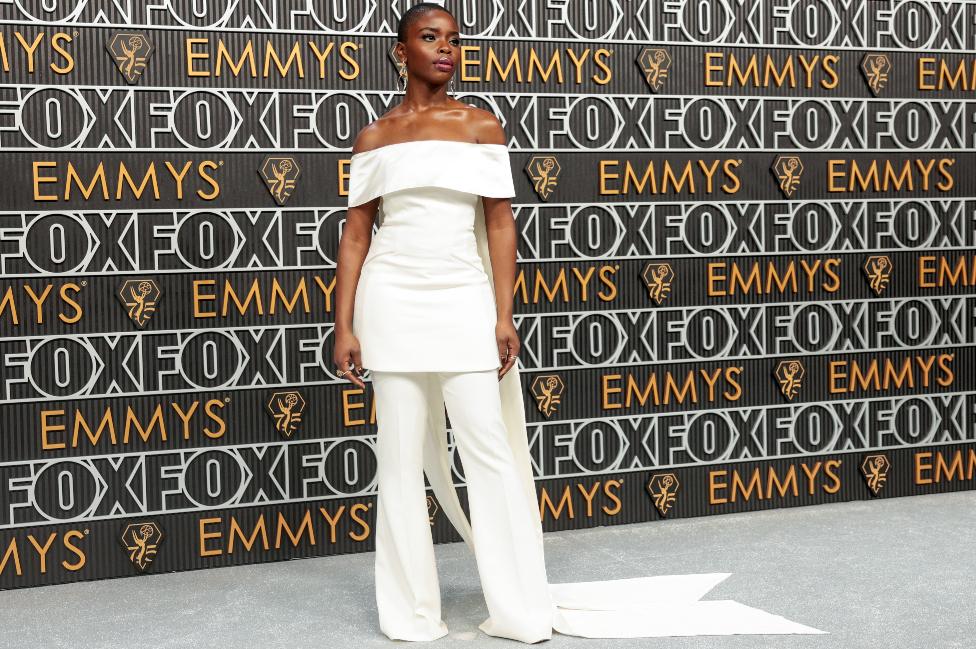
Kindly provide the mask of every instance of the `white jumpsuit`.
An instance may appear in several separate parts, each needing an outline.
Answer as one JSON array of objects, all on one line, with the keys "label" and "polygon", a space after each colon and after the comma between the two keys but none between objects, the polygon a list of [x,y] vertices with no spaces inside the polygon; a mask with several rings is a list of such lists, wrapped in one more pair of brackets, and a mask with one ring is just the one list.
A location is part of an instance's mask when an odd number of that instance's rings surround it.
[{"label": "white jumpsuit", "polygon": [[[350,168],[348,205],[355,206],[382,195],[378,229],[363,264],[354,302],[353,331],[360,343],[362,365],[371,371],[377,422],[376,596],[381,630],[392,639],[429,640],[448,634],[440,615],[440,598],[422,470],[425,466],[441,508],[455,523],[475,554],[490,616],[479,627],[488,634],[530,642],[552,637],[552,605],[546,577],[540,523],[524,432],[520,426],[523,454],[517,458],[509,442],[502,404],[502,383],[518,395],[517,372],[510,371],[500,385],[496,375],[500,362],[495,336],[496,313],[490,269],[482,260],[476,226],[485,229],[481,196],[510,198],[515,195],[506,146],[443,140],[423,140],[390,145],[353,155]],[[473,530],[464,517],[452,485],[443,413],[446,404],[464,470]]]},{"label": "white jumpsuit", "polygon": [[[797,633],[787,620],[730,601],[697,602],[706,591],[728,575],[722,573],[553,584],[547,582],[540,514],[527,438],[522,384],[517,364],[498,382],[496,369],[501,366],[494,333],[496,319],[482,197],[514,198],[515,193],[507,146],[446,140],[413,140],[354,154],[350,162],[348,206],[357,206],[380,196],[379,228],[364,262],[354,302],[353,332],[360,341],[362,365],[372,371],[377,423],[376,597],[381,631],[392,639],[433,640],[449,633],[443,621],[423,473],[427,475],[440,512],[447,516],[475,556],[490,617],[478,626],[484,633],[531,643],[551,638],[551,631],[588,637],[632,637],[760,632]],[[445,404],[465,474],[471,521],[466,518],[455,490],[446,435]]]}]

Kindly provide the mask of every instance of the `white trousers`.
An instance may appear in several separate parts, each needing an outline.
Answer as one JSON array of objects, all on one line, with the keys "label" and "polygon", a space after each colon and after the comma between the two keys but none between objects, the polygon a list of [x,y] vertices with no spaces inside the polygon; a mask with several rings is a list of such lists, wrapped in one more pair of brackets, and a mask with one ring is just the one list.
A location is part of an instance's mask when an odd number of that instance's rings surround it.
[{"label": "white trousers", "polygon": [[486,634],[532,643],[552,638],[553,608],[542,549],[536,539],[541,523],[537,502],[527,502],[506,439],[496,370],[468,372],[372,372],[377,424],[378,495],[375,528],[375,586],[380,628],[392,640],[432,640],[445,636],[449,631],[441,616],[441,603],[422,464],[428,404],[424,402],[424,388],[439,384],[465,475],[475,557],[489,616],[479,627]]}]

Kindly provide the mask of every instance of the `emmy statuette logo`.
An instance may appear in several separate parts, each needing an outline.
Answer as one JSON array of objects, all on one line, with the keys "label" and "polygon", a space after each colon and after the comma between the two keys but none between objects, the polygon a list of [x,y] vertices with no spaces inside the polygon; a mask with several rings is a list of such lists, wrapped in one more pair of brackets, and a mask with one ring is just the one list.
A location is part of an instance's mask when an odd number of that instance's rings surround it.
[{"label": "emmy statuette logo", "polygon": [[527,164],[525,170],[532,182],[534,190],[542,200],[548,200],[552,194],[556,187],[561,168],[555,156],[550,155],[548,156],[533,156]]},{"label": "emmy statuette logo", "polygon": [[776,157],[771,169],[777,179],[779,188],[786,198],[792,198],[800,184],[800,179],[803,169],[803,165],[798,156],[787,156],[785,155]]},{"label": "emmy statuette logo", "polygon": [[537,403],[538,410],[548,418],[552,416],[561,402],[561,398],[565,390],[565,386],[561,378],[557,375],[543,375],[535,378],[531,385],[530,390]]},{"label": "emmy statuette logo", "polygon": [[865,456],[860,467],[868,487],[873,495],[877,495],[885,484],[891,465],[885,454],[874,454]]},{"label": "emmy statuette logo", "polygon": [[119,32],[110,37],[106,44],[106,48],[111,55],[118,69],[129,84],[137,83],[145,69],[148,61],[154,49],[146,34],[135,32]]},{"label": "emmy statuette logo", "polygon": [[774,375],[780,386],[780,393],[791,401],[797,394],[802,385],[802,381],[805,371],[803,364],[798,360],[786,360],[780,362],[774,371]]},{"label": "emmy statuette logo", "polygon": [[653,501],[655,507],[663,517],[666,514],[675,503],[677,492],[680,486],[677,476],[673,473],[667,473],[652,475],[646,487]]},{"label": "emmy statuette logo", "polygon": [[866,258],[863,268],[871,289],[876,295],[879,295],[885,290],[890,280],[893,265],[891,259],[886,255],[873,255]]},{"label": "emmy statuette logo", "polygon": [[656,93],[661,91],[668,76],[672,63],[672,59],[668,51],[662,48],[646,48],[638,54],[637,64],[641,69],[646,82],[652,92]]},{"label": "emmy statuette logo", "polygon": [[435,517],[438,510],[438,506],[433,496],[428,494],[426,498],[427,505],[429,522],[432,527],[435,522]]},{"label": "emmy statuette logo", "polygon": [[891,61],[887,55],[882,53],[868,53],[862,59],[860,68],[869,87],[875,97],[879,96],[881,92],[886,86],[889,80],[892,67]]},{"label": "emmy statuette logo", "polygon": [[290,438],[297,430],[301,422],[306,403],[302,395],[298,391],[274,392],[267,405],[267,409],[274,419],[276,429],[285,439]]},{"label": "emmy statuette logo", "polygon": [[162,529],[153,520],[128,524],[124,529],[120,538],[122,546],[126,552],[131,563],[141,572],[146,571],[155,558],[160,543],[163,537]]},{"label": "emmy statuette logo", "polygon": [[128,317],[135,325],[141,329],[145,327],[156,310],[161,296],[161,289],[154,280],[145,278],[131,279],[123,282],[117,294],[123,305],[127,310]]},{"label": "emmy statuette logo", "polygon": [[645,267],[642,273],[642,278],[649,292],[649,296],[656,304],[660,305],[667,296],[671,289],[675,274],[669,263],[650,262]]},{"label": "emmy statuette logo", "polygon": [[294,192],[300,172],[300,168],[294,158],[269,156],[263,161],[259,172],[267,185],[270,193],[279,206],[283,206]]}]

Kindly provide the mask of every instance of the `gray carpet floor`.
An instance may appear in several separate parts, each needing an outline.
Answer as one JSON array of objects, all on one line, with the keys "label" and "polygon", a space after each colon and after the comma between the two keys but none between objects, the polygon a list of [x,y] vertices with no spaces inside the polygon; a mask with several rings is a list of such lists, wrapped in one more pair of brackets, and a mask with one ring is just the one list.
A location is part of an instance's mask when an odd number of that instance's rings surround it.
[{"label": "gray carpet floor", "polygon": [[[724,515],[545,534],[549,582],[585,581],[665,574],[728,572],[733,574],[702,599],[732,599],[825,631],[830,635],[749,635],[624,639],[586,639],[558,634],[538,647],[639,647],[681,649],[825,648],[970,649],[976,645],[976,491]],[[178,649],[197,648],[324,649],[392,646],[377,627],[373,586],[373,553],[70,584],[0,592],[0,648]],[[462,543],[435,545],[442,593],[443,617],[451,633],[435,642],[438,647],[514,647],[527,645],[484,635],[476,626],[488,616],[473,559]]]}]

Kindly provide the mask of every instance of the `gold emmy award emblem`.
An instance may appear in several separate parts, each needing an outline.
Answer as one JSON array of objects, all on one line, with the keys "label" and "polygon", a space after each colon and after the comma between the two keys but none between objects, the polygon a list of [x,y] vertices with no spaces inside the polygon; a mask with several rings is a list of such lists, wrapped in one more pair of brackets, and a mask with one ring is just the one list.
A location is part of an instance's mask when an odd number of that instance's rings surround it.
[{"label": "gold emmy award emblem", "polygon": [[534,190],[541,199],[547,200],[553,192],[557,184],[559,175],[561,168],[555,157],[551,156],[533,156],[527,164],[525,170],[532,181]]},{"label": "gold emmy award emblem", "polygon": [[158,547],[163,537],[163,533],[157,523],[151,521],[128,524],[124,529],[121,536],[121,543],[128,556],[130,561],[139,571],[146,571],[157,555]]},{"label": "gold emmy award emblem", "polygon": [[773,163],[772,170],[778,181],[779,187],[783,194],[788,198],[792,197],[799,185],[803,167],[802,163],[798,156],[778,156]]},{"label": "gold emmy award emblem", "polygon": [[561,402],[561,398],[565,388],[563,381],[558,375],[543,375],[535,378],[531,384],[530,391],[536,400],[538,410],[548,418],[553,414]]},{"label": "gold emmy award emblem", "polygon": [[427,503],[428,512],[429,520],[430,525],[433,526],[435,517],[438,509],[438,505],[432,495],[428,495],[426,499]]},{"label": "gold emmy award emblem", "polygon": [[137,82],[145,69],[148,61],[154,49],[147,35],[143,33],[121,32],[112,35],[106,43],[106,48],[113,58],[118,69],[129,84],[133,84]]},{"label": "gold emmy award emblem", "polygon": [[161,289],[154,280],[145,278],[126,280],[121,286],[117,294],[123,305],[127,309],[128,317],[138,328],[144,328],[156,310],[161,297]]},{"label": "gold emmy award emblem", "polygon": [[302,395],[297,391],[289,391],[285,392],[277,392],[272,395],[267,405],[268,410],[271,414],[275,422],[275,428],[284,438],[290,438],[301,423],[306,403]]},{"label": "gold emmy award emblem", "polygon": [[871,289],[877,295],[881,294],[889,283],[893,264],[888,256],[884,255],[872,255],[867,258],[862,268],[866,275]]},{"label": "gold emmy award emblem", "polygon": [[868,85],[874,96],[878,96],[885,87],[889,80],[892,67],[891,61],[887,55],[882,53],[868,53],[862,59],[860,67]]},{"label": "gold emmy award emblem", "polygon": [[662,90],[672,64],[672,59],[669,53],[666,49],[658,48],[645,48],[638,56],[637,62],[643,73],[644,77],[652,92],[656,93]]},{"label": "gold emmy award emblem", "polygon": [[646,487],[654,503],[655,507],[663,517],[667,513],[674,504],[676,499],[676,495],[679,488],[679,482],[675,473],[653,474],[646,486]]},{"label": "gold emmy award emblem", "polygon": [[877,495],[884,485],[886,481],[891,465],[887,457],[883,454],[867,455],[863,460],[861,466],[861,471],[865,478],[868,487],[874,495]]},{"label": "gold emmy award emblem", "polygon": [[775,370],[774,375],[780,385],[780,391],[787,399],[792,400],[797,394],[801,386],[801,382],[805,372],[803,365],[799,360],[786,360],[779,363]]},{"label": "gold emmy award emblem", "polygon": [[650,262],[645,267],[642,273],[642,277],[649,293],[649,297],[655,301],[658,305],[662,303],[671,289],[675,274],[672,268],[668,263]]},{"label": "gold emmy award emblem", "polygon": [[268,186],[269,191],[279,206],[284,205],[292,194],[296,186],[297,180],[301,169],[293,157],[269,157],[264,160],[259,171]]}]

